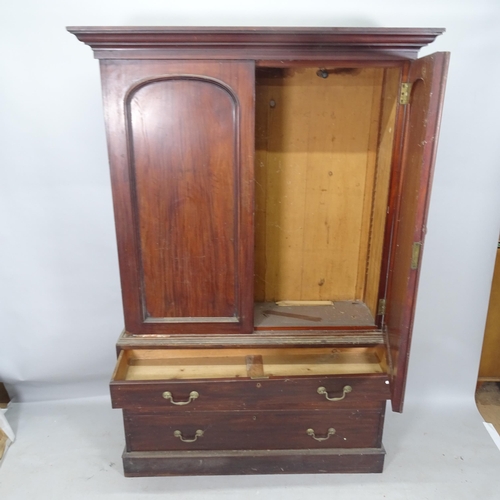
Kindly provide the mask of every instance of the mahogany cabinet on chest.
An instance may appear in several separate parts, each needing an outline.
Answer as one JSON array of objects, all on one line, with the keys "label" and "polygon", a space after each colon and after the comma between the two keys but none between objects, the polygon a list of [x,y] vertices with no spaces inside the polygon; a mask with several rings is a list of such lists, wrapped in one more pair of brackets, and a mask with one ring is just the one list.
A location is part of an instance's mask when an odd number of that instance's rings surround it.
[{"label": "mahogany cabinet on chest", "polygon": [[126,476],[200,474],[382,472],[384,453],[381,440],[386,399],[397,412],[402,408],[421,254],[448,59],[448,53],[437,53],[418,59],[417,51],[442,33],[442,29],[321,28],[160,28],[76,27],[68,30],[92,47],[100,62],[126,329],[118,340],[118,360],[111,384],[112,406],[123,409],[126,443],[124,466]]}]

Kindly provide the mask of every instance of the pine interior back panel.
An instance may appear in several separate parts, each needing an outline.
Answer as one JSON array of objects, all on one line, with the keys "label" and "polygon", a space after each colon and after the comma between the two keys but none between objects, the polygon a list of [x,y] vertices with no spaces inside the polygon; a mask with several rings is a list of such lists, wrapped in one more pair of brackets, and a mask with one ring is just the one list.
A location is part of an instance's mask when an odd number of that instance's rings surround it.
[{"label": "pine interior back panel", "polygon": [[368,290],[372,314],[375,308],[374,290],[378,288],[379,273],[385,215],[389,178],[395,101],[393,87],[397,89],[398,74],[382,68],[335,69],[325,78],[318,77],[316,68],[265,69],[257,74],[256,101],[256,211],[255,298],[256,302],[288,300],[364,300]]}]

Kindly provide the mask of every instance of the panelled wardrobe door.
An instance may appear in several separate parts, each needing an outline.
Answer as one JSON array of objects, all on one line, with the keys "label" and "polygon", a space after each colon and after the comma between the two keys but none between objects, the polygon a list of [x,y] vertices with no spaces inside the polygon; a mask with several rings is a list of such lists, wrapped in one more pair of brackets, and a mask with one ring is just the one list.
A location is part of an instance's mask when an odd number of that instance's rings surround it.
[{"label": "panelled wardrobe door", "polygon": [[389,267],[389,277],[387,293],[387,309],[385,319],[392,362],[392,405],[394,411],[402,411],[403,401],[416,296],[420,263],[425,233],[425,226],[430,194],[430,186],[437,147],[437,140],[449,57],[449,53],[435,53],[411,63],[409,74],[410,92],[406,113],[402,155],[401,173],[399,183],[399,203],[393,229],[393,241]]},{"label": "panelled wardrobe door", "polygon": [[126,331],[133,334],[171,334],[249,333],[253,326],[253,166],[254,120],[253,116],[254,64],[249,62],[186,62],[154,60],[101,60],[101,69],[115,213]]}]

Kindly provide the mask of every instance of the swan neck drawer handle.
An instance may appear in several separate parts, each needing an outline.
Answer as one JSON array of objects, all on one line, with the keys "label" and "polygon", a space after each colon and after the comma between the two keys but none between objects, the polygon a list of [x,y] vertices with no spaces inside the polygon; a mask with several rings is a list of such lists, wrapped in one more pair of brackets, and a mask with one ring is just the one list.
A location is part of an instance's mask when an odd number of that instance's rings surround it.
[{"label": "swan neck drawer handle", "polygon": [[174,432],[174,436],[178,438],[183,442],[186,443],[190,443],[195,442],[198,438],[199,437],[203,437],[205,431],[201,430],[196,430],[195,434],[193,439],[187,439],[182,436],[182,432],[179,430],[175,430]]},{"label": "swan neck drawer handle", "polygon": [[174,401],[173,397],[171,392],[167,391],[162,394],[162,395],[164,399],[169,400],[172,404],[177,405],[186,405],[197,399],[199,397],[199,393],[196,391],[191,391],[189,395],[189,399],[186,401]]},{"label": "swan neck drawer handle", "polygon": [[333,428],[328,429],[326,437],[318,437],[315,435],[315,431],[313,429],[309,428],[310,429],[307,429],[306,433],[314,439],[318,441],[323,441],[328,440],[330,436],[334,435],[337,431]]},{"label": "swan neck drawer handle", "polygon": [[321,395],[324,395],[327,400],[330,401],[340,401],[344,399],[348,393],[352,392],[352,387],[348,385],[347,385],[343,387],[343,392],[341,397],[331,398],[329,396],[327,391],[325,387],[320,387],[317,389],[317,393]]}]

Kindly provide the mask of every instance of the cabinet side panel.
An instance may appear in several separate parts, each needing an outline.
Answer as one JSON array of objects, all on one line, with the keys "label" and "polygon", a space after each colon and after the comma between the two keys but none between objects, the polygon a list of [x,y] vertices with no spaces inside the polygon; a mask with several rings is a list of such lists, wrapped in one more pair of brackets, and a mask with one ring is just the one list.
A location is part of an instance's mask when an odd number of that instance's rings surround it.
[{"label": "cabinet side panel", "polygon": [[140,243],[144,309],[146,317],[160,318],[177,317],[229,317],[237,315],[235,300],[235,254],[234,249],[237,209],[235,198],[236,170],[237,104],[228,91],[208,80],[195,80],[180,77],[153,82],[143,86],[130,97],[128,108],[130,145],[135,185]]},{"label": "cabinet side panel", "polygon": [[435,157],[448,60],[448,53],[437,53],[418,60],[411,65],[409,79],[411,86],[411,93],[407,111],[402,159],[402,169],[399,190],[399,205],[394,227],[388,285],[386,321],[389,345],[393,367],[391,390],[393,409],[398,412],[402,409],[417,289],[422,244],[425,234],[425,224],[430,191],[430,185]]}]

